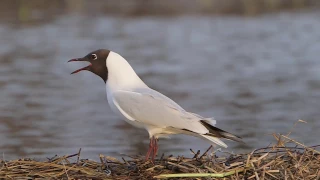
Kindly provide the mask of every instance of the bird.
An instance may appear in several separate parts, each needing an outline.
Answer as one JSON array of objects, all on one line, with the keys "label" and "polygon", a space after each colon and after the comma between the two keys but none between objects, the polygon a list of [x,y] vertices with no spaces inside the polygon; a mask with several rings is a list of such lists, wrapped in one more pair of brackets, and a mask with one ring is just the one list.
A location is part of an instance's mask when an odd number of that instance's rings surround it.
[{"label": "bird", "polygon": [[83,71],[89,71],[100,77],[104,81],[106,88],[107,101],[112,111],[120,116],[128,123],[136,127],[145,129],[149,135],[149,148],[145,157],[146,160],[152,159],[152,162],[157,155],[158,147],[158,142],[159,138],[167,138],[172,135],[183,134],[197,137],[208,141],[212,144],[227,148],[227,146],[220,138],[243,143],[242,138],[216,127],[216,120],[212,118],[206,118],[194,113],[187,111],[168,97],[149,87],[143,82],[126,59],[119,54],[113,51],[105,49],[99,49],[85,55],[84,57],[71,59],[67,62],[81,62],[79,61],[89,62],[89,65],[72,72],[71,75]]}]

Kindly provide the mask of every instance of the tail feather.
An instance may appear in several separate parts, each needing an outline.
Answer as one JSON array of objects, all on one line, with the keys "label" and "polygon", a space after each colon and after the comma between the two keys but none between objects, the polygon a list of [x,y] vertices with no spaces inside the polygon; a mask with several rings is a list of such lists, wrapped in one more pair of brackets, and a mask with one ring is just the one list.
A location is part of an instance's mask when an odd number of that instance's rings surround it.
[{"label": "tail feather", "polygon": [[229,147],[224,143],[224,142],[219,139],[219,138],[208,135],[201,135],[202,137],[216,144],[225,148]]},{"label": "tail feather", "polygon": [[216,123],[216,121],[213,117],[205,118],[195,113],[189,112],[191,114],[195,116],[200,119],[202,119],[202,120],[207,122],[208,123],[212,125],[215,125]]},{"label": "tail feather", "polygon": [[205,135],[210,135],[214,137],[223,138],[239,142],[242,142],[243,144],[243,140],[239,137],[230,133],[227,132],[218,128],[213,126],[210,124],[205,120],[200,120],[200,123],[204,126],[209,130],[209,133]]}]

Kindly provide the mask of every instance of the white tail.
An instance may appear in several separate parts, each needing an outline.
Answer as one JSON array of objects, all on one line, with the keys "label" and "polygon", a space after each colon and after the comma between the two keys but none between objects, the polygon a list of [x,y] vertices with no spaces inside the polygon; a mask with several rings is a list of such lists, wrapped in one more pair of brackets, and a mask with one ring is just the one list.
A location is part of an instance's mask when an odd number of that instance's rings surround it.
[{"label": "white tail", "polygon": [[215,144],[216,144],[225,148],[229,147],[222,141],[218,138],[207,135],[200,135],[207,140],[208,140],[214,143]]}]

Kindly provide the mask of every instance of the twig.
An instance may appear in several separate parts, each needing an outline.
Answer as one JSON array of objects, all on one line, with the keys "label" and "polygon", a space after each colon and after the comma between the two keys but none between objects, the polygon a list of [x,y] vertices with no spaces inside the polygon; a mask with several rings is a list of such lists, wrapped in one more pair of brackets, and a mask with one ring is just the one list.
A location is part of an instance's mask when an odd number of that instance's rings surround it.
[{"label": "twig", "polygon": [[48,158],[47,156],[47,158],[49,162],[52,162],[54,159],[55,157],[56,159],[57,155],[53,156],[52,158]]},{"label": "twig", "polygon": [[184,166],[171,162],[166,162],[169,164],[183,169],[190,170],[190,169]]},{"label": "twig", "polygon": [[129,166],[130,165],[122,156],[122,159],[126,164],[127,165]]},{"label": "twig", "polygon": [[81,147],[78,152],[77,163],[75,164],[79,164],[80,157],[81,149]]},{"label": "twig", "polygon": [[198,150],[196,154],[195,154],[193,158],[197,159],[200,154],[200,150]]},{"label": "twig", "polygon": [[296,126],[299,122],[306,123],[308,122],[305,121],[300,119],[296,122],[295,122],[293,126],[286,136],[289,136],[292,132]]},{"label": "twig", "polygon": [[65,159],[76,156],[80,153],[76,153],[76,154],[69,155],[63,158],[67,158]]},{"label": "twig", "polygon": [[164,153],[162,153],[160,160],[160,162],[162,162],[164,157]]},{"label": "twig", "polygon": [[67,179],[69,180],[70,179],[67,172],[66,168],[64,163],[62,162],[64,169],[65,174],[67,175]]},{"label": "twig", "polygon": [[206,156],[208,152],[213,146],[211,144],[208,149],[200,156],[200,159],[202,159],[202,157]]},{"label": "twig", "polygon": [[190,151],[195,155],[196,154],[190,147]]},{"label": "twig", "polygon": [[100,154],[99,157],[101,164],[101,170],[105,169],[105,162],[103,158],[104,158],[104,156]]},{"label": "twig", "polygon": [[156,165],[152,167],[151,167],[145,170],[148,171],[152,171],[156,168],[164,168],[164,166],[160,165]]},{"label": "twig", "polygon": [[[297,147],[269,147],[261,148],[254,150],[254,153],[252,154],[256,154],[255,155],[264,153],[266,152],[255,152],[258,151],[270,149],[290,149],[299,150],[303,150],[307,148],[300,148],[296,146]],[[320,145],[314,145],[312,146],[307,147],[309,148],[315,148],[320,147]],[[275,153],[284,152],[288,152],[286,151],[276,151],[274,152],[268,152],[271,153]],[[245,154],[238,154],[241,155],[247,155]]]},{"label": "twig", "polygon": [[283,137],[301,146],[316,153],[319,154],[320,154],[320,152],[314,149],[308,147],[290,138],[284,135],[280,135]]},{"label": "twig", "polygon": [[255,167],[252,161],[251,164],[251,165],[254,171],[254,174],[256,178],[256,180],[259,180],[260,179],[257,172]]},{"label": "twig", "polygon": [[209,171],[213,173],[217,173],[218,172],[213,169],[207,166],[204,166],[205,168],[209,170]]},{"label": "twig", "polygon": [[220,178],[229,176],[235,174],[236,172],[240,172],[244,171],[245,168],[241,168],[243,169],[233,170],[228,172],[222,173],[192,173],[176,174],[163,174],[156,176],[152,177],[161,179],[166,178],[180,178],[178,177],[185,178],[189,178],[206,177],[218,177]]}]

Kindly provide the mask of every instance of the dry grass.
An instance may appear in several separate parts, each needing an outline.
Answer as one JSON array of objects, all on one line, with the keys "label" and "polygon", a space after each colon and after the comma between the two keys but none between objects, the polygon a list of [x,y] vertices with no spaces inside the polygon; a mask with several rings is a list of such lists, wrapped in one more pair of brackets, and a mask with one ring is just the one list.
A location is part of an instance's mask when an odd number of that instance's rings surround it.
[{"label": "dry grass", "polygon": [[41,162],[30,159],[23,159],[0,162],[0,178],[11,179],[111,179],[138,179],[169,178],[198,179],[208,177],[212,179],[259,179],[264,180],[279,179],[283,180],[290,179],[295,179],[316,180],[320,179],[320,158],[319,145],[308,147],[290,138],[289,135],[272,134],[276,140],[274,144],[267,147],[261,148],[245,154],[237,154],[225,153],[225,156],[216,156],[211,146],[203,153],[191,151],[194,156],[189,158],[183,157],[162,156],[153,163],[149,161],[145,162],[143,156],[130,157],[125,160],[124,158],[120,161],[111,157],[100,155],[100,162],[84,159],[80,159],[81,148],[78,153],[72,155],[60,157],[55,157]]}]

